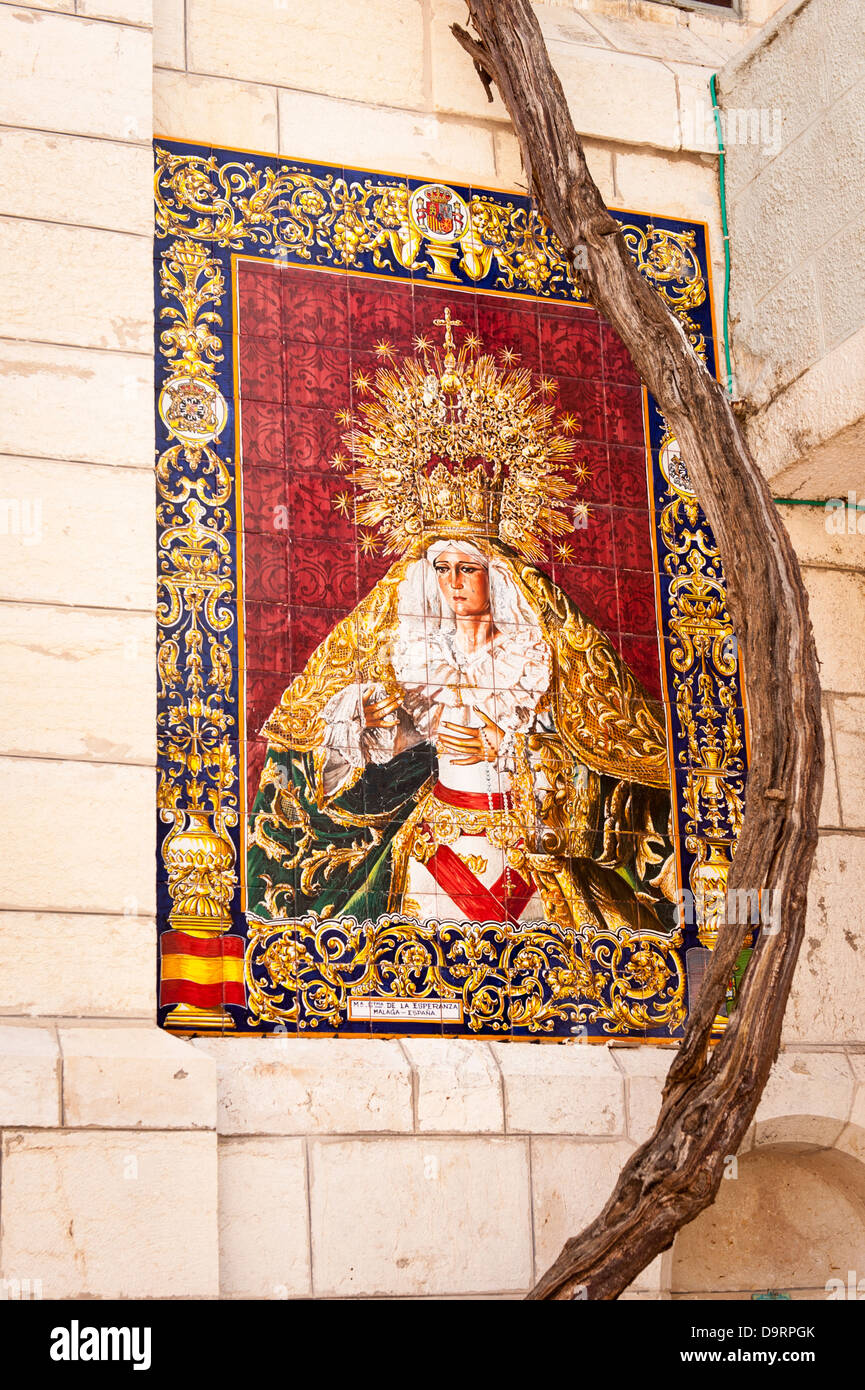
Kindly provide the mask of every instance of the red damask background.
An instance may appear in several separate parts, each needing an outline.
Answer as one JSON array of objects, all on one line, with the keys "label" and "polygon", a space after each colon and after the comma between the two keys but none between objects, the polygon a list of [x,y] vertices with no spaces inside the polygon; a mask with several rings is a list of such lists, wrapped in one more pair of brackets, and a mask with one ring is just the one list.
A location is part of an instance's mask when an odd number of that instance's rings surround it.
[{"label": "red damask background", "polygon": [[610,638],[651,695],[661,696],[647,471],[640,383],[618,338],[591,308],[471,292],[423,283],[387,281],[332,271],[279,267],[271,262],[238,260],[237,363],[244,571],[247,788],[251,806],[265,752],[258,732],[284,690],[328,632],[384,574],[394,559],[362,552],[351,507],[345,516],[332,505],[337,493],[353,493],[352,484],[328,462],[343,447],[336,412],[360,403],[353,381],[359,370],[371,376],[382,363],[375,345],[389,343],[397,361],[411,352],[416,333],[440,341],[441,329],[433,326],[447,304],[463,325],[457,334],[476,332],[486,352],[509,348],[519,353],[519,364],[557,382],[556,405],[580,419],[575,458],[589,464],[590,478],[578,488],[591,507],[587,526],[564,538],[567,560],[552,554],[545,571]]}]

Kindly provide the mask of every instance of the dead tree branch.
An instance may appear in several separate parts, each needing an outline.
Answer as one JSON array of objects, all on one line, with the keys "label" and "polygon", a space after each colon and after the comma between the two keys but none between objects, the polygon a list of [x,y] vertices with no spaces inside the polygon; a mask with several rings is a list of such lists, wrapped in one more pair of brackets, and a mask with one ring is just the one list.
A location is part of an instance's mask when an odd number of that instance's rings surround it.
[{"label": "dead tree branch", "polygon": [[583,1286],[590,1299],[615,1299],[655,1255],[670,1246],[678,1230],[712,1203],[720,1184],[725,1156],[736,1153],[748,1128],[779,1047],[782,1021],[804,928],[807,885],[816,844],[823,755],[816,656],[800,569],[765,482],[750,454],[725,393],[703,366],[673,315],[636,267],[586,165],[583,149],[529,0],[467,0],[477,39],[455,24],[452,32],[482,73],[499,88],[519,139],[530,188],[570,261],[580,251],[581,282],[594,306],[617,332],[674,434],[714,534],[727,577],[729,610],[744,658],[751,729],[751,754],[745,819],[730,874],[729,889],[759,890],[780,906],[778,931],[762,936],[748,969],[738,1007],[719,1044],[709,1053],[710,1031],[748,927],[731,921],[722,929],[711,965],[668,1076],[655,1133],[630,1157],[602,1214],[571,1241],[528,1297],[535,1299],[569,1299]]}]

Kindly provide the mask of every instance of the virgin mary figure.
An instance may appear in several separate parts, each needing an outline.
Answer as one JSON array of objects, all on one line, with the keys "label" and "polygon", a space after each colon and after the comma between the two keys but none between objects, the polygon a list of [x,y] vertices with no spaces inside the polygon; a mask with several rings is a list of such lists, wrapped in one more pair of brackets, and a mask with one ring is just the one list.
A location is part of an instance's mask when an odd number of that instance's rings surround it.
[{"label": "virgin mary figure", "polygon": [[248,860],[248,911],[254,921],[289,921],[310,913],[320,920],[379,921],[385,914],[416,923],[545,923],[551,928],[633,935],[671,932],[675,889],[670,823],[670,778],[661,709],[648,698],[609,640],[538,567],[544,540],[570,529],[575,485],[566,477],[574,444],[524,370],[504,370],[465,343],[457,355],[448,313],[443,353],[425,346],[399,370],[383,369],[346,438],[357,463],[359,521],[380,526],[398,559],[362,602],[329,633],[265,724],[268,752],[252,816]]}]

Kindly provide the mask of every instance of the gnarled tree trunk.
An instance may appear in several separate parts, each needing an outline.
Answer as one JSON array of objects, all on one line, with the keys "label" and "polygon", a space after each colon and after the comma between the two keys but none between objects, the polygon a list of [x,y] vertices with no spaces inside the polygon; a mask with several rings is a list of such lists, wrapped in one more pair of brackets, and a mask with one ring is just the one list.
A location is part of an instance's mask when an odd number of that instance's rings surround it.
[{"label": "gnarled tree trunk", "polygon": [[588,170],[558,77],[553,69],[530,0],[467,0],[477,39],[455,24],[452,32],[473,59],[484,83],[496,83],[516,129],[531,190],[570,261],[580,252],[580,279],[592,303],[620,336],[674,434],[714,534],[727,579],[729,610],[745,660],[751,731],[751,753],[744,822],[729,878],[730,897],[740,888],[772,895],[774,930],[763,932],[747,971],[739,1003],[720,1042],[709,1052],[711,1030],[748,927],[730,920],[724,927],[667,1079],[655,1134],[630,1157],[603,1212],[571,1241],[528,1297],[536,1299],[614,1299],[658,1253],[669,1247],[679,1229],[713,1201],[721,1181],[725,1157],[736,1153],[753,1117],[780,1042],[782,1021],[804,928],[807,885],[816,843],[824,760],[816,657],[800,569],[765,482],[751,457],[725,393],[701,363],[672,314],[638,270]]}]

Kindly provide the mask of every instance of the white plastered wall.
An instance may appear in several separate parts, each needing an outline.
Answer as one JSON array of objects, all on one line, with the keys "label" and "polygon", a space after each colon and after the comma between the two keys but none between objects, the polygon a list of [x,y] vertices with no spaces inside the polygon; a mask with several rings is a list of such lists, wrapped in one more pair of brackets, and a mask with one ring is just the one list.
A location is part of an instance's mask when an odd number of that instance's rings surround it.
[{"label": "white plastered wall", "polygon": [[[0,284],[0,495],[7,500],[0,602],[5,720],[0,748],[6,803],[0,931],[0,1279],[41,1281],[44,1296],[520,1296],[578,1226],[600,1208],[626,1155],[650,1132],[670,1049],[409,1042],[179,1041],[154,1028],[154,539],[150,133],[506,187],[522,183],[517,149],[498,99],[491,106],[447,26],[465,10],[445,0],[374,0],[362,7],[339,0],[155,0],[78,0],[51,5],[0,6],[0,41],[10,75],[0,95],[0,236],[12,271]],[[602,191],[611,204],[707,221],[717,290],[722,262],[715,161],[705,136],[706,81],[755,31],[748,23],[666,5],[597,0],[537,7]],[[836,1140],[865,1100],[856,1044],[865,1033],[844,950],[865,949],[861,920],[848,913],[845,891],[864,821],[862,788],[840,760],[828,783],[823,820],[845,847],[828,838],[811,909],[813,928],[790,1016],[790,1042],[762,1116],[829,1116]],[[854,566],[806,527],[796,539],[822,583],[855,586]],[[829,609],[817,627],[839,700],[856,699],[846,636],[837,634]],[[647,1270],[634,1294],[658,1298],[669,1285],[669,1259]],[[750,0],[746,16],[760,23],[771,4]]]}]

